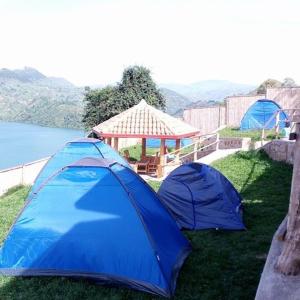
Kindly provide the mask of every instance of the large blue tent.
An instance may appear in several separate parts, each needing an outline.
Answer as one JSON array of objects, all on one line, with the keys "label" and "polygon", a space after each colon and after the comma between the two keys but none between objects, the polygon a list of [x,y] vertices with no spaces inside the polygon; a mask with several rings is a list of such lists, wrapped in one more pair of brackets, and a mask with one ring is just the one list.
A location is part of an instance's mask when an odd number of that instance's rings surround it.
[{"label": "large blue tent", "polygon": [[102,283],[106,283],[128,287],[165,296],[172,296],[175,290],[177,276],[183,262],[190,251],[190,244],[182,234],[168,211],[161,203],[156,194],[133,170],[118,163],[102,159],[85,158],[61,170],[44,182],[36,194],[29,196],[24,208],[13,225],[0,251],[0,274],[12,276],[61,276],[80,277],[92,279]]},{"label": "large blue tent", "polygon": [[65,166],[73,163],[85,157],[106,158],[115,160],[121,164],[129,166],[125,159],[118,154],[115,150],[105,143],[98,139],[90,138],[83,138],[78,140],[77,140],[66,143],[63,148],[53,155],[41,171],[37,177],[31,190],[31,194],[32,193],[36,192],[42,182],[58,171]]},{"label": "large blue tent", "polygon": [[[240,126],[240,130],[249,130],[262,129],[266,127],[265,129],[271,129],[275,127],[276,123],[276,119],[275,116],[272,120],[272,116],[280,109],[281,109],[279,105],[275,102],[271,100],[266,99],[262,99],[257,101],[248,109],[243,118]],[[285,125],[283,121],[287,119],[286,114],[281,110],[279,117],[282,122],[279,123],[279,127],[282,129]]]},{"label": "large blue tent", "polygon": [[241,197],[229,180],[218,171],[208,165],[197,163],[188,163],[177,168],[169,174],[162,184],[158,192],[160,198],[172,214],[180,228],[191,229],[189,230],[217,228],[232,230],[240,230],[245,229],[242,219],[242,212]]}]

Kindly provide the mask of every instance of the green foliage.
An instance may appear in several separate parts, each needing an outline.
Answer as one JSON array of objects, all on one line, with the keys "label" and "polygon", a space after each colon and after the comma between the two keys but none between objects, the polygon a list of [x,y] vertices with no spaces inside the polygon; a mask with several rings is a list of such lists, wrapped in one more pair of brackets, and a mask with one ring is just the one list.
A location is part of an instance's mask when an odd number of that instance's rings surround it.
[{"label": "green foliage", "polygon": [[[209,230],[190,232],[183,232],[191,242],[193,250],[182,268],[178,279],[176,293],[174,299],[186,300],[193,299],[226,299],[230,300],[241,299],[254,299],[260,277],[270,245],[273,234],[286,214],[288,208],[292,167],[283,163],[271,161],[263,152],[239,152],[214,163],[214,167],[220,170],[234,185],[241,193],[244,200],[244,220],[248,231],[237,232]],[[0,276],[0,299],[6,300],[19,299],[30,300],[47,299],[62,299],[82,299],[163,299],[148,294],[126,289],[101,286],[85,280],[75,280],[57,277],[47,277],[17,278]],[[27,190],[21,189],[12,194],[0,198],[0,240],[4,237],[10,225],[20,209],[26,196]],[[159,183],[151,181],[151,186],[155,189],[159,189]]]},{"label": "green foliage", "polygon": [[114,87],[107,86],[107,87],[100,89],[93,90],[89,89],[85,89],[86,92],[84,100],[85,104],[85,112],[82,121],[87,129],[89,129],[94,126],[105,121],[118,113],[116,98],[118,98],[117,94],[118,90]]},{"label": "green foliage", "polygon": [[289,77],[286,77],[283,81],[282,86],[285,87],[297,87],[297,85],[295,81],[293,81],[295,80]]},{"label": "green foliage", "polygon": [[124,70],[121,82],[114,87],[109,86],[102,89],[91,90],[86,88],[85,99],[84,113],[82,121],[86,129],[89,129],[102,122],[139,103],[143,99],[149,104],[161,109],[165,109],[165,99],[157,88],[150,75],[150,70],[141,66],[133,66]]},{"label": "green foliage", "polygon": [[255,95],[261,94],[265,94],[267,89],[267,88],[271,88],[290,87],[296,87],[297,85],[294,79],[287,77],[281,82],[277,80],[273,79],[269,79],[265,80],[262,84],[260,84],[258,88],[251,92],[250,94]]},{"label": "green foliage", "polygon": [[265,94],[267,89],[268,88],[272,88],[281,87],[282,85],[283,84],[279,81],[274,79],[270,79],[266,80],[257,88],[256,93],[259,94]]},{"label": "green foliage", "polygon": [[160,109],[165,109],[165,99],[157,88],[150,75],[150,70],[142,66],[132,66],[134,67],[129,67],[124,70],[121,82],[117,85],[120,93],[121,101],[123,103],[122,107],[127,107],[128,108],[139,103],[143,99],[149,104]]},{"label": "green foliage", "polygon": [[16,216],[16,212],[20,210],[23,207],[25,198],[26,198],[29,190],[29,187],[18,186],[11,189],[6,193],[0,197],[0,245],[1,245],[4,239],[8,232],[8,231]]}]

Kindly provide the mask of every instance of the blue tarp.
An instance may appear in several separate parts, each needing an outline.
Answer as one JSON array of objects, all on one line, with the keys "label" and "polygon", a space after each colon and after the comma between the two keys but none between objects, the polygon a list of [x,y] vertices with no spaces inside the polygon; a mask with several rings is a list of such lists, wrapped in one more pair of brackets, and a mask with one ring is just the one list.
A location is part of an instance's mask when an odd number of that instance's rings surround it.
[{"label": "blue tarp", "polygon": [[[156,139],[152,138],[154,139],[147,139],[146,142],[146,147],[149,148],[159,148],[160,146],[161,141],[160,139]],[[188,138],[183,138],[185,139],[181,139],[181,147],[183,147],[192,144],[192,139]],[[176,141],[174,140],[166,140],[165,142],[167,147],[171,148],[175,148],[175,145]]]},{"label": "blue tarp", "polygon": [[240,230],[245,229],[242,219],[242,212],[241,197],[229,180],[218,171],[208,165],[197,163],[191,163],[180,166],[169,174],[162,184],[158,192],[160,198],[172,214],[180,228],[191,229],[189,230],[216,228],[232,230]]},{"label": "blue tarp", "polygon": [[[271,100],[265,99],[261,99],[254,103],[248,110],[241,121],[240,130],[248,130],[263,129],[266,124],[272,117],[277,110],[281,109],[278,104]],[[265,129],[271,129],[275,127],[276,123],[275,117],[268,125]],[[287,119],[285,112],[280,112],[280,120],[283,121]],[[281,129],[285,126],[284,122],[280,122],[279,125]]]},{"label": "blue tarp", "polygon": [[106,159],[85,158],[74,164],[63,169],[46,181],[35,195],[29,197],[24,208],[11,229],[0,251],[0,274],[18,276],[59,276],[82,277],[96,280],[100,282],[124,286],[164,296],[169,296],[173,295],[179,270],[190,250],[189,243],[179,230],[175,222],[167,210],[160,202],[155,192],[132,170],[117,163],[110,164]]},{"label": "blue tarp", "polygon": [[108,145],[98,139],[88,138],[81,139],[69,142],[61,149],[57,153],[53,155],[41,171],[36,179],[34,184],[31,190],[31,193],[35,193],[41,184],[41,183],[54,174],[62,168],[81,159],[85,157],[91,157],[100,158],[113,159],[120,163],[124,165],[129,166],[126,160],[122,157],[112,148]]}]

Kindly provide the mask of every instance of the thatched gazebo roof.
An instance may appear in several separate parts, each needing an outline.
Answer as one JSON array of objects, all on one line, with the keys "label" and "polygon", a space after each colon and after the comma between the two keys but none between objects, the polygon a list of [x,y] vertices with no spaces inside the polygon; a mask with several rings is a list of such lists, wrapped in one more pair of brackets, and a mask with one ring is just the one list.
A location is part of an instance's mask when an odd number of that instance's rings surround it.
[{"label": "thatched gazebo roof", "polygon": [[179,139],[194,136],[199,133],[199,130],[184,122],[161,111],[146,103],[143,99],[140,103],[115,116],[93,128],[93,132],[99,136],[104,138],[108,137],[129,138],[148,138],[171,139]]}]

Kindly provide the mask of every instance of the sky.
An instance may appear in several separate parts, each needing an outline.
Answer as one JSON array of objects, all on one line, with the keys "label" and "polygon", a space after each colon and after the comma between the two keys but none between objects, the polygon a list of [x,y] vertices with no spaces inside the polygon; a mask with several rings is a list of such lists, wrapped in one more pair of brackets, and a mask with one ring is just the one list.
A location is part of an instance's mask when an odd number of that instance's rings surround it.
[{"label": "sky", "polygon": [[145,66],[151,70],[154,80],[158,83],[179,83],[186,84],[203,80],[220,79],[241,83],[258,84],[269,77],[282,80],[286,77],[292,77],[300,84],[300,0],[271,1],[267,0],[25,0],[0,0],[0,68],[22,68],[26,66],[34,67],[48,76],[63,77],[77,85],[111,84],[120,81],[124,68],[136,64]]}]

